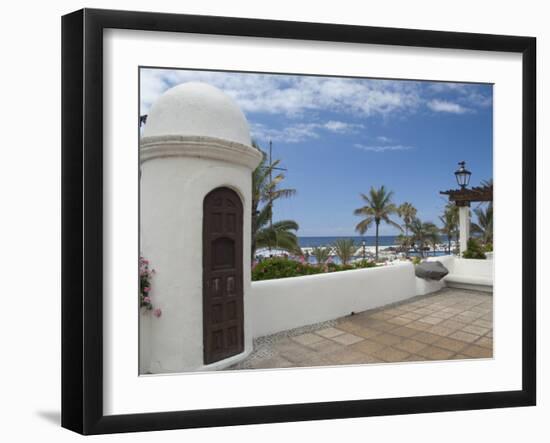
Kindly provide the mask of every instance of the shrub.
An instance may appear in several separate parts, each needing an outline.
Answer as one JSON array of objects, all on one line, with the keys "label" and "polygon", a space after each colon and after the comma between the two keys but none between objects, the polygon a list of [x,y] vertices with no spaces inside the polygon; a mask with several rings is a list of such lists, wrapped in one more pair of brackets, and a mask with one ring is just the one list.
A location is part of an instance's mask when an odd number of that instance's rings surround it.
[{"label": "shrub", "polygon": [[343,265],[330,262],[323,265],[313,265],[306,263],[298,262],[290,259],[278,257],[266,259],[256,265],[252,270],[252,281],[266,280],[317,274],[322,273],[327,273],[358,269],[375,267],[377,265],[372,261],[360,261],[353,264],[347,264]]},{"label": "shrub", "polygon": [[375,262],[373,261],[366,260],[362,260],[355,263],[354,264],[354,268],[357,269],[370,268],[375,267],[377,266]]},{"label": "shrub", "polygon": [[253,281],[274,279],[316,274],[323,272],[323,269],[306,263],[302,263],[285,258],[280,258],[276,257],[274,258],[266,259],[256,265],[252,270],[252,279]]},{"label": "shrub", "polygon": [[486,255],[485,255],[483,247],[478,240],[474,238],[470,238],[467,243],[467,250],[462,254],[463,258],[472,259],[486,259]]},{"label": "shrub", "polygon": [[493,252],[493,244],[491,243],[487,243],[486,245],[485,243],[484,251],[487,252]]},{"label": "shrub", "polygon": [[415,256],[414,258],[413,256],[412,262],[415,266],[416,265],[420,264],[422,260],[421,259],[419,256]]}]

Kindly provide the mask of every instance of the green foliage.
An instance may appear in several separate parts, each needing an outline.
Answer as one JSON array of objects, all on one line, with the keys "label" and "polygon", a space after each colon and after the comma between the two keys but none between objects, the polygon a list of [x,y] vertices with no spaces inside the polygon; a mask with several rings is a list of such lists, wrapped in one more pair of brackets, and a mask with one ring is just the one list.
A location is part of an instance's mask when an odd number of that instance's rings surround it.
[{"label": "green foliage", "polygon": [[477,218],[477,223],[471,223],[471,227],[472,233],[479,235],[479,236],[483,243],[492,243],[493,239],[493,209],[492,205],[490,205],[484,209],[482,208],[476,208],[474,212]]},{"label": "green foliage", "polygon": [[252,227],[251,254],[253,258],[257,249],[264,247],[271,247],[286,250],[293,253],[300,253],[296,233],[291,231],[297,231],[299,227],[294,220],[283,220],[272,223],[273,208],[274,202],[279,199],[292,197],[296,194],[296,190],[291,188],[280,188],[285,176],[277,169],[281,160],[274,160],[269,165],[269,160],[257,143],[253,141],[252,145],[262,153],[262,160],[260,164],[252,173],[252,210],[251,223]]},{"label": "green foliage", "polygon": [[485,243],[484,250],[486,252],[493,252],[493,244],[491,243],[487,243],[486,245]]},{"label": "green foliage", "polygon": [[410,227],[411,229],[413,243],[416,250],[419,251],[422,257],[424,256],[424,251],[429,248],[429,245],[434,245],[434,250],[436,245],[440,239],[439,234],[439,230],[435,224],[431,222],[423,222],[419,219],[415,218],[412,222]]},{"label": "green foliage", "polygon": [[362,260],[357,262],[353,265],[355,269],[359,269],[376,267],[376,262],[367,260]]},{"label": "green foliage", "polygon": [[478,240],[474,238],[470,238],[467,243],[467,250],[463,254],[463,258],[472,259],[486,259],[486,256],[484,252],[484,248]]},{"label": "green foliage", "polygon": [[252,279],[253,281],[274,279],[316,274],[323,272],[322,268],[284,258],[275,257],[273,258],[267,259],[257,264],[252,270]]},{"label": "green foliage", "polygon": [[327,247],[314,247],[312,250],[311,254],[316,260],[319,265],[322,265],[329,259],[331,251],[331,248]]},{"label": "green foliage", "polygon": [[257,264],[252,270],[252,281],[266,280],[301,276],[344,271],[348,270],[361,269],[376,267],[376,263],[372,261],[362,260],[352,264],[336,264],[331,262],[321,266],[316,266],[306,263],[299,262],[286,258],[274,257],[263,261]]},{"label": "green foliage", "polygon": [[339,258],[343,265],[348,264],[351,260],[356,251],[356,248],[353,239],[339,239],[334,242],[334,252],[338,258]]},{"label": "green foliage", "polygon": [[414,258],[413,256],[412,262],[415,266],[416,265],[420,264],[422,260],[421,259],[419,256],[415,256]]},{"label": "green foliage", "polygon": [[[362,235],[366,233],[368,228],[375,224],[375,239],[376,237],[375,254],[376,260],[378,260],[379,238],[379,224],[383,222],[396,228],[402,230],[401,226],[397,223],[390,219],[391,215],[398,212],[398,209],[392,201],[393,195],[393,191],[388,191],[384,185],[377,189],[372,186],[368,194],[360,194],[365,205],[354,210],[354,215],[362,217],[362,219],[355,227],[356,231]],[[407,209],[408,214],[412,213],[412,204],[411,208]]]}]

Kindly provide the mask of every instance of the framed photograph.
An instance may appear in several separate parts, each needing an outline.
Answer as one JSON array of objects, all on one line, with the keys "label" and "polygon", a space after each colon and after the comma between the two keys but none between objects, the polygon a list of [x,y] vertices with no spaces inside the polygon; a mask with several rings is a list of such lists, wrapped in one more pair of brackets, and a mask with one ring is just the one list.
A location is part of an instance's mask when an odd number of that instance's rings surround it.
[{"label": "framed photograph", "polygon": [[62,201],[62,426],[83,434],[95,434],[523,406],[536,404],[536,153],[536,39],[523,37],[217,17],[83,9],[62,17]]}]

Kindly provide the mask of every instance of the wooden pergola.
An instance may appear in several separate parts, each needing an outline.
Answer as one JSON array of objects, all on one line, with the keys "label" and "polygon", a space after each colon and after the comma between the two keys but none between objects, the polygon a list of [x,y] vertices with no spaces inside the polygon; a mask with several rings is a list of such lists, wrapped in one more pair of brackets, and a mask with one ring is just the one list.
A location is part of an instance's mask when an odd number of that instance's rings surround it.
[{"label": "wooden pergola", "polygon": [[464,187],[460,189],[440,191],[440,194],[447,195],[450,202],[454,202],[459,209],[459,237],[460,253],[462,254],[467,248],[467,244],[470,233],[470,209],[469,209],[471,202],[493,202],[493,184],[469,188]]},{"label": "wooden pergola", "polygon": [[493,185],[486,185],[477,187],[458,189],[454,190],[440,191],[440,194],[444,195],[448,195],[449,201],[454,202],[458,206],[464,206],[469,207],[471,202],[488,202],[493,201]]}]

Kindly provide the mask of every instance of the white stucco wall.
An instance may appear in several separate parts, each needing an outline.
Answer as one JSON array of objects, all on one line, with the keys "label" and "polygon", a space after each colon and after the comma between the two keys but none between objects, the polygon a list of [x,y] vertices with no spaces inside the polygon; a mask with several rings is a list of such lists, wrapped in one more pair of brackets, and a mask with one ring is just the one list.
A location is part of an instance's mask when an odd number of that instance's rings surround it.
[{"label": "white stucco wall", "polygon": [[389,266],[281,279],[252,282],[251,295],[249,299],[253,332],[253,336],[257,337],[310,324],[329,320],[348,315],[352,312],[360,312],[403,300],[416,295],[416,285],[413,265],[409,263],[402,263]]},{"label": "white stucco wall", "polygon": [[[435,292],[441,289],[446,286],[444,280],[431,280],[423,279],[416,277],[416,295],[424,295]],[[430,262],[434,261],[438,261],[444,265],[450,272],[453,265],[453,261],[456,259],[451,255],[446,255],[448,256],[430,257],[425,260]]]},{"label": "white stucco wall", "polygon": [[162,310],[162,318],[151,318],[150,351],[142,349],[144,353],[150,352],[150,370],[154,373],[178,372],[203,369],[202,280],[202,230],[204,197],[213,189],[224,186],[231,188],[239,194],[243,203],[243,248],[243,268],[245,323],[245,354],[252,350],[252,338],[249,319],[250,267],[250,251],[251,173],[248,167],[206,158],[184,157],[164,157],[146,161],[142,164],[140,209],[141,215],[141,252],[150,262],[156,273],[153,279],[151,295],[154,305]]}]

